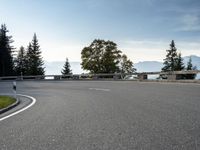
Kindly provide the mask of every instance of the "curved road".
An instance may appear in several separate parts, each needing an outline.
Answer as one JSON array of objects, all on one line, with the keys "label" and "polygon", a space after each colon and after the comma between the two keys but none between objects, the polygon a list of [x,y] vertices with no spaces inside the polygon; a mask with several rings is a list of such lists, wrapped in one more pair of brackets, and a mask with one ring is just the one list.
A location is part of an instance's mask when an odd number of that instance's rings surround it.
[{"label": "curved road", "polygon": [[[0,122],[0,150],[84,150],[117,150],[138,149],[157,150],[172,149],[189,150],[200,149],[200,85],[196,84],[157,83],[148,83],[124,81],[65,81],[26,81],[21,82],[17,82],[18,93],[29,95],[34,97],[38,100],[34,106],[23,112]],[[12,82],[0,82],[0,93],[5,93],[12,92]]]}]

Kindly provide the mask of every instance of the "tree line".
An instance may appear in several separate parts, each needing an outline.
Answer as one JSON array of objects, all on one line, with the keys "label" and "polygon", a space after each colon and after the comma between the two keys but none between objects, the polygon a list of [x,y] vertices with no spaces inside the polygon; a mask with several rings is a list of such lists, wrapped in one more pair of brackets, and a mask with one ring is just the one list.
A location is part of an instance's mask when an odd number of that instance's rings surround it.
[{"label": "tree line", "polygon": [[[132,73],[136,71],[136,70],[133,65],[133,62],[129,59],[128,59],[127,55],[121,53],[123,52],[117,48],[117,44],[112,41],[107,41],[99,39],[95,39],[89,46],[83,48],[81,52],[81,57],[82,61],[81,65],[83,70],[86,70],[93,74],[97,74],[102,73],[102,74],[111,73]],[[67,58],[63,68],[63,70],[61,72],[63,75],[72,74],[72,70],[70,69],[70,65],[68,60]]]},{"label": "tree line", "polygon": [[[191,56],[190,58],[188,62],[187,61],[187,66],[184,65],[183,58],[181,57],[181,53],[179,52],[178,54],[177,49],[178,48],[176,48],[174,40],[172,40],[170,45],[170,49],[166,50],[167,51],[166,58],[164,60],[164,64],[163,62],[164,67],[162,69],[163,72],[178,71],[189,70],[187,71],[192,70],[197,70],[197,67],[195,66],[193,66]],[[196,74],[186,74],[184,75],[180,75],[180,78],[183,79],[194,79],[196,76]]]},{"label": "tree line", "polygon": [[[0,76],[19,76],[24,75],[22,76],[40,75],[44,75],[45,73],[44,61],[41,55],[40,45],[39,44],[36,33],[33,36],[32,40],[28,45],[26,49],[24,46],[21,46],[17,52],[17,55],[15,49],[12,45],[13,41],[12,38],[13,37],[8,35],[9,30],[8,32],[6,25],[2,23],[0,30]],[[63,69],[61,72],[63,75],[70,74],[72,73],[70,68],[70,64],[69,63],[67,58]],[[15,53],[17,57],[15,57]]]},{"label": "tree line", "polygon": [[[36,34],[33,35],[32,41],[28,44],[27,48],[21,46],[17,54],[14,58],[15,49],[12,45],[13,42],[12,37],[8,35],[8,31],[6,25],[2,23],[0,30],[0,76],[7,76],[18,75],[16,76],[25,75],[44,75],[45,73],[44,61],[41,55],[41,51],[39,43]],[[118,49],[117,44],[112,41],[107,41],[99,39],[95,39],[90,45],[83,48],[81,52],[81,61],[82,59],[81,65],[83,69],[95,74],[102,73],[123,73],[121,74],[129,73],[133,73],[137,70],[134,67],[133,62],[129,59],[128,59],[127,55],[122,53],[122,51]],[[183,59],[180,52],[179,54],[175,45],[175,43],[173,39],[170,45],[170,49],[166,50],[167,52],[166,58],[164,60],[162,71],[165,72],[173,71],[190,70],[197,70],[196,66],[193,66],[191,58],[189,60],[186,67],[184,66]],[[72,74],[72,72],[68,58],[67,57],[65,63],[61,72],[64,75]],[[181,78],[191,79],[195,78],[195,75],[185,75]]]},{"label": "tree line", "polygon": [[16,57],[14,57],[15,53],[16,52],[14,47],[11,44],[13,43],[12,36],[8,36],[8,32],[7,28],[5,24],[2,24],[0,30],[0,76],[9,76],[18,75],[16,76],[23,75],[44,75],[45,71],[43,65],[44,65],[44,61],[42,59],[40,47],[36,34],[34,34],[32,41],[28,44],[27,48],[23,48],[25,47],[21,46]]},{"label": "tree line", "polygon": [[[125,54],[122,54],[122,51],[117,48],[117,44],[111,41],[107,41],[95,39],[90,45],[90,46],[83,48],[83,49],[81,53],[82,62],[81,64],[83,69],[86,70],[90,71],[92,73],[130,73],[130,74],[136,71],[131,60],[129,60]],[[183,59],[180,52],[177,52],[177,48],[176,48],[174,40],[172,40],[170,45],[170,49],[166,50],[167,52],[166,58],[164,59],[163,68],[160,70],[163,72],[179,71],[188,70],[195,70],[198,68],[195,66],[193,66],[191,56],[187,64],[187,66],[184,65]],[[196,75],[197,74],[187,74],[183,75],[179,75],[181,79],[194,79]]]},{"label": "tree line", "polygon": [[[133,62],[124,54],[122,54],[122,51],[117,48],[117,44],[111,41],[107,41],[98,39],[95,39],[90,45],[82,49],[81,54],[82,64],[81,62],[82,68],[82,69],[86,70],[93,74],[106,73],[132,73],[136,71],[136,70],[133,65]],[[63,68],[63,70],[61,72],[63,75],[72,74],[72,70],[70,69],[70,65],[68,60],[67,58]]]},{"label": "tree line", "polygon": [[[44,75],[45,71],[44,62],[42,57],[39,42],[35,33],[32,40],[28,45],[26,49],[23,45],[19,48],[16,58],[14,55],[16,51],[12,44],[13,43],[12,36],[8,36],[8,32],[7,28],[5,24],[2,24],[0,31],[0,76],[11,76],[15,75],[18,76],[23,75],[27,76],[32,75]],[[133,66],[133,62],[124,54],[122,54],[122,51],[117,49],[117,44],[111,41],[98,40],[94,40],[90,46],[84,48],[81,53],[82,57],[82,62],[81,64],[83,69],[91,72],[92,73],[132,73],[136,70]],[[72,74],[72,71],[67,57],[66,61],[61,72],[63,75]]]}]

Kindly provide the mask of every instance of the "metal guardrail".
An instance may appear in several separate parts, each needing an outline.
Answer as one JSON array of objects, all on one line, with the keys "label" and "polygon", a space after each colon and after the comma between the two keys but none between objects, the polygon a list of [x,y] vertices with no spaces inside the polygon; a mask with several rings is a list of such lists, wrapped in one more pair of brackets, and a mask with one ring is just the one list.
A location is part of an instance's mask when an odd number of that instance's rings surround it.
[{"label": "metal guardrail", "polygon": [[196,74],[200,73],[200,70],[189,70],[187,71],[176,71],[166,72],[162,72],[158,73],[162,75],[163,74]]},{"label": "metal guardrail", "polygon": [[95,80],[104,79],[104,80],[108,79],[119,80],[123,80],[125,76],[134,76],[132,75],[138,76],[134,79],[143,80],[148,79],[147,75],[169,75],[192,74],[196,74],[200,73],[200,70],[193,70],[189,71],[182,71],[164,72],[137,72],[129,74],[123,74],[119,73],[111,74],[78,74],[60,75],[45,75],[27,76],[12,76],[0,77],[0,80],[51,80],[84,80]]}]

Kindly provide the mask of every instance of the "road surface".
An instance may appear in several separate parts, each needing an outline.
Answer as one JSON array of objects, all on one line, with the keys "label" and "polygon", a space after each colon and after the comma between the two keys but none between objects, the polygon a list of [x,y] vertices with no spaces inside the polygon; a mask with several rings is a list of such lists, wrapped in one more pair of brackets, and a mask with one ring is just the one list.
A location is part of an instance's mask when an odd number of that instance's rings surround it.
[{"label": "road surface", "polygon": [[[200,84],[157,83],[151,83],[124,81],[56,81],[24,81],[22,82],[17,82],[17,89],[18,93],[29,95],[34,97],[38,100],[35,105],[23,112],[0,122],[0,149],[3,150],[87,150],[129,150],[133,149],[146,150],[159,150],[172,149],[189,150],[200,149]],[[5,93],[12,92],[12,82],[0,82],[0,93]]]}]

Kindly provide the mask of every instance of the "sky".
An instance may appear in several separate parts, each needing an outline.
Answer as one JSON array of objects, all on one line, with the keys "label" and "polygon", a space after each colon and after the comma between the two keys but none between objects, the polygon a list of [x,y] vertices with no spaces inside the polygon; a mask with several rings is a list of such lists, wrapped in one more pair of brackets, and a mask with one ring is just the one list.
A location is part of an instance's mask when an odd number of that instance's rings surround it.
[{"label": "sky", "polygon": [[14,41],[13,45],[18,50],[20,46],[27,46],[32,39],[34,33],[36,33],[40,44],[43,58],[46,61],[65,61],[66,56],[71,61],[81,61],[81,51],[85,46],[89,46],[94,39],[101,39],[114,41],[118,45],[118,49],[122,50],[133,62],[146,61],[163,61],[166,55],[166,51],[169,47],[171,40],[175,40],[178,51],[182,53],[182,56],[195,55],[200,56],[200,0],[0,0],[0,24],[5,23],[9,31],[9,35],[12,35]]}]

